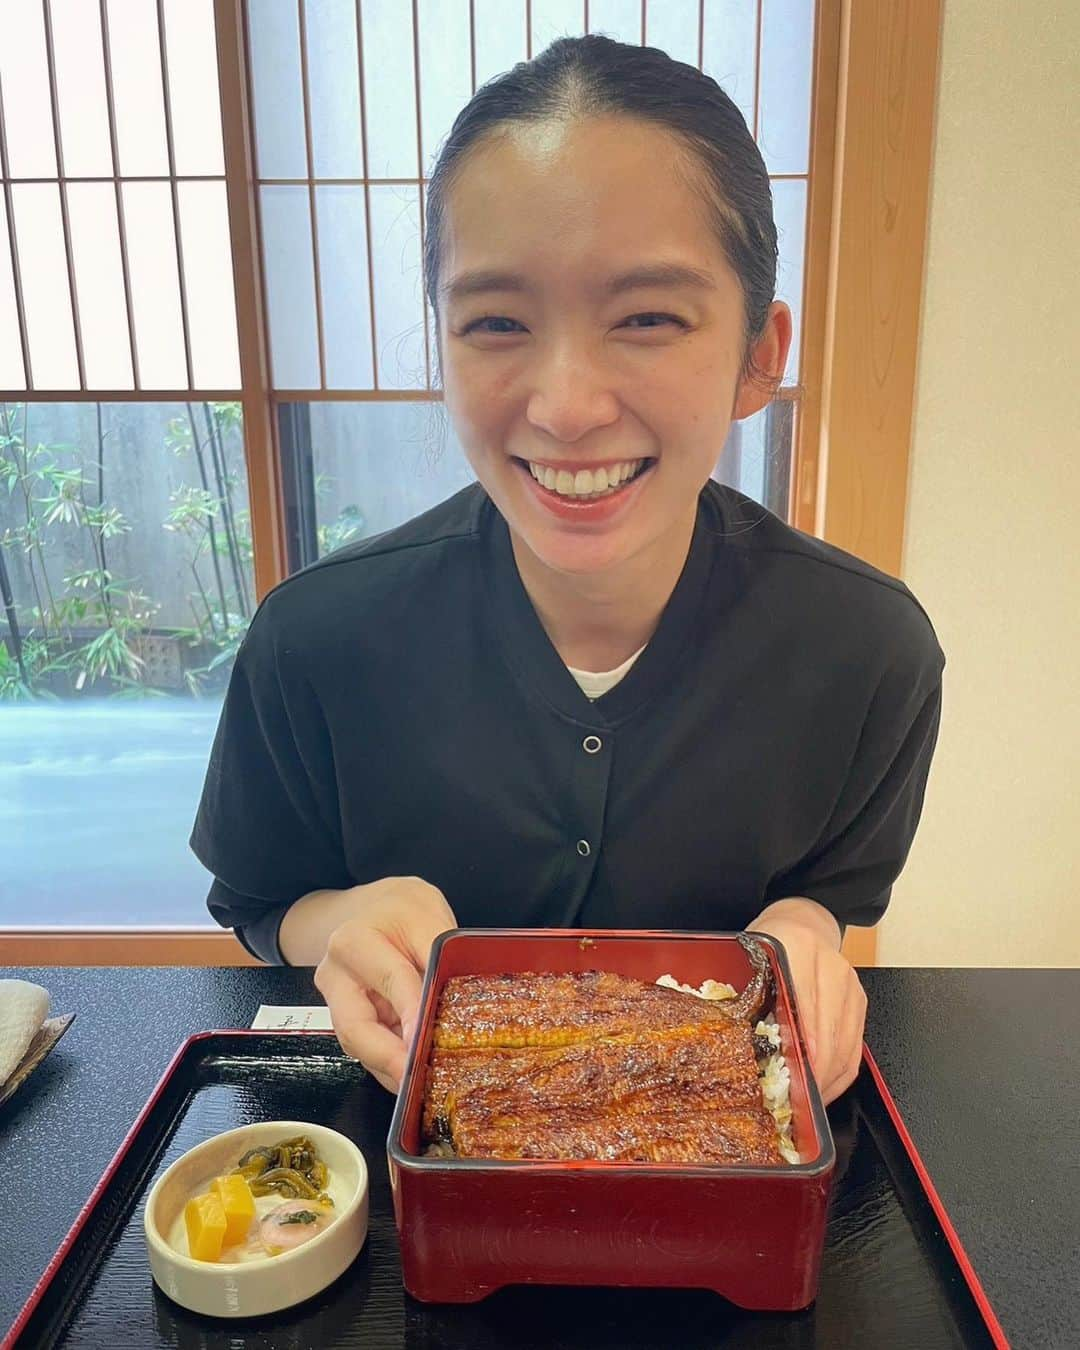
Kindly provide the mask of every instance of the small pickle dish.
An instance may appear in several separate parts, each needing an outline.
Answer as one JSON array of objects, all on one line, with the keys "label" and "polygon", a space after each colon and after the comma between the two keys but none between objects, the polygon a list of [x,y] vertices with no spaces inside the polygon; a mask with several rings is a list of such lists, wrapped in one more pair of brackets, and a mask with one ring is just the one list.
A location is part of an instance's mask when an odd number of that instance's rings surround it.
[{"label": "small pickle dish", "polygon": [[153,1185],[145,1205],[144,1228],[152,1275],[161,1290],[177,1303],[194,1312],[223,1318],[248,1318],[279,1311],[321,1291],[346,1270],[363,1246],[368,1226],[368,1172],[362,1153],[348,1138],[331,1129],[307,1122],[271,1121],[240,1127],[210,1138],[177,1159]]},{"label": "small pickle dish", "polygon": [[[453,930],[436,939],[425,978],[420,1018],[388,1137],[388,1158],[405,1288],[423,1302],[470,1303],[510,1284],[644,1286],[710,1289],[747,1310],[794,1311],[810,1305],[817,1291],[836,1153],[818,1088],[810,1074],[786,957],[780,943],[766,936],[674,931]],[[609,974],[652,985],[666,974],[693,990],[712,980],[747,990],[757,962],[758,975],[768,963],[768,1001],[762,1009],[779,1063],[789,1077],[790,1133],[798,1160],[755,1165],[567,1158],[462,1156],[432,1146],[424,1114],[441,992],[453,976],[495,977],[488,983],[516,997],[513,976]],[[543,1130],[551,1128],[545,1105],[546,1069],[515,1093]],[[522,1117],[512,1109],[488,1120],[495,1132],[516,1128]],[[497,1053],[514,1055],[519,1039]],[[461,1120],[461,1097],[452,1106]]]}]

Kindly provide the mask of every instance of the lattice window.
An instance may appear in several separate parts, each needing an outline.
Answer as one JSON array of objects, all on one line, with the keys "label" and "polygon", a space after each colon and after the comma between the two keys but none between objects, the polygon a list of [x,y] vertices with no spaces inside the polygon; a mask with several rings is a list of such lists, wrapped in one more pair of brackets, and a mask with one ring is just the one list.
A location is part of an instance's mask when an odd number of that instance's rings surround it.
[{"label": "lattice window", "polygon": [[481,82],[539,51],[557,36],[599,31],[629,42],[654,44],[715,77],[738,104],[757,138],[770,169],[781,248],[779,295],[794,309],[796,333],[785,382],[798,385],[809,159],[814,20],[813,0],[651,0],[272,0],[247,0],[248,30],[264,268],[274,388],[282,398],[327,390],[339,394],[432,390],[433,332],[422,292],[423,203],[427,172],[455,114]]},{"label": "lattice window", "polygon": [[0,390],[8,398],[24,393],[172,391],[235,394],[240,381],[212,0],[11,0],[3,6],[0,51],[0,168],[4,205],[0,215]]}]

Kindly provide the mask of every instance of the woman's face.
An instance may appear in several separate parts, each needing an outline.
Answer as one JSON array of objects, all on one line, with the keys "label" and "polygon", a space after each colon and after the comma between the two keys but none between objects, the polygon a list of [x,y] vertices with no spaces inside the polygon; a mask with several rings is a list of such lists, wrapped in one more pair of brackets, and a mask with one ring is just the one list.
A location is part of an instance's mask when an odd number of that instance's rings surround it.
[{"label": "woman's face", "polygon": [[[630,118],[599,118],[514,126],[482,143],[467,157],[447,196],[439,300],[439,337],[446,405],[472,467],[514,534],[540,564],[564,574],[595,574],[625,567],[681,566],[693,526],[698,494],[715,466],[732,419],[757,411],[769,399],[766,387],[740,378],[745,351],[742,290],[710,226],[705,206],[675,165],[686,154],[669,134]],[[777,303],[754,356],[765,370],[781,373],[791,333],[788,310]]]}]

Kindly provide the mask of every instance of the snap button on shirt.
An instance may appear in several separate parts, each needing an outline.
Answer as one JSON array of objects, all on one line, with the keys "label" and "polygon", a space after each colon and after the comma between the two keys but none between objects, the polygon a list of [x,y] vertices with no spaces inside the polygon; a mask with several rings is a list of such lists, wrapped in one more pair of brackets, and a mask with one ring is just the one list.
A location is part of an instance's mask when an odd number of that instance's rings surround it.
[{"label": "snap button on shirt", "polygon": [[589,842],[583,839],[578,841],[576,846],[579,854],[583,857],[588,857],[591,852],[591,848]]},{"label": "snap button on shirt", "polygon": [[590,754],[595,754],[599,752],[602,747],[602,741],[597,735],[590,735],[585,737],[582,743],[583,749]]}]

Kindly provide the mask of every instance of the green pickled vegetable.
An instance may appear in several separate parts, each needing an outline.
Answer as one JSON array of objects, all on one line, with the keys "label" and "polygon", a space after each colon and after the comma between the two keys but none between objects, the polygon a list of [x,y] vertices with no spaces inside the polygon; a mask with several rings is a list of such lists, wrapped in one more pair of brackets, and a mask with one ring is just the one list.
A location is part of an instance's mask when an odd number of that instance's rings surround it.
[{"label": "green pickled vegetable", "polygon": [[282,1226],[288,1225],[303,1224],[307,1225],[318,1221],[319,1216],[312,1211],[308,1210],[295,1211],[276,1219],[276,1223]]},{"label": "green pickled vegetable", "polygon": [[263,1173],[271,1167],[276,1164],[278,1152],[276,1148],[257,1147],[248,1151],[240,1158],[237,1166],[233,1171],[244,1176],[249,1181]]},{"label": "green pickled vegetable", "polygon": [[327,1167],[318,1157],[313,1144],[307,1136],[300,1135],[271,1146],[253,1148],[244,1154],[233,1171],[244,1176],[256,1197],[276,1192],[287,1198],[307,1198],[332,1207],[333,1203],[326,1191],[329,1175]]},{"label": "green pickled vegetable", "polygon": [[293,1168],[279,1166],[263,1173],[250,1183],[253,1194],[259,1197],[275,1190],[287,1198],[299,1197],[316,1200],[319,1193],[307,1178]]}]

